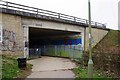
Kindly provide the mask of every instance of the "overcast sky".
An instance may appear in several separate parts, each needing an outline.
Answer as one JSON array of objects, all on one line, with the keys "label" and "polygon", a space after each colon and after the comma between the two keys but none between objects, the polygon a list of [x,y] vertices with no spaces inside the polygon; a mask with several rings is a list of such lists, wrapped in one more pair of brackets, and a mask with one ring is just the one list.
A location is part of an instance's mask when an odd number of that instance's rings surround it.
[{"label": "overcast sky", "polygon": [[[53,11],[66,14],[82,18],[87,19],[88,19],[88,0],[4,0],[7,1],[17,3],[18,3],[30,6],[35,7],[42,9]],[[118,29],[118,1],[120,1],[120,0],[91,0],[91,6],[92,21],[94,21],[102,23],[107,25],[107,28],[116,29]]]}]

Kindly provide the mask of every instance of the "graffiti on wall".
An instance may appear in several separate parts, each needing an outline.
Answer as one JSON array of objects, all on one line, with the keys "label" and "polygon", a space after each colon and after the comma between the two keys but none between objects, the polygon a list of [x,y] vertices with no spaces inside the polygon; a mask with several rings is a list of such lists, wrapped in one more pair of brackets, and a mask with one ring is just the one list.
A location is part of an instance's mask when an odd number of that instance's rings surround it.
[{"label": "graffiti on wall", "polygon": [[9,31],[5,29],[3,29],[3,35],[2,48],[3,46],[2,50],[14,51],[14,50],[16,46],[16,35],[13,31]]},{"label": "graffiti on wall", "polygon": [[73,35],[75,36],[71,36],[67,38],[59,39],[55,39],[47,41],[43,41],[45,42],[42,41],[41,40],[42,44],[41,42],[41,45],[57,45],[58,46],[63,45],[65,48],[65,46],[69,46],[70,49],[82,50],[82,39],[80,35]]}]

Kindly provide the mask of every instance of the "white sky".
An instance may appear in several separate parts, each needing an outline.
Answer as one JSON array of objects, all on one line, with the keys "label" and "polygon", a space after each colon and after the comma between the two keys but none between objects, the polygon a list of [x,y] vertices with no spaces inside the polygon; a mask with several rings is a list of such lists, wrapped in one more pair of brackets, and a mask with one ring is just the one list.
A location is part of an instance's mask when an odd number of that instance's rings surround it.
[{"label": "white sky", "polygon": [[[35,7],[42,9],[53,11],[66,14],[73,16],[80,17],[78,18],[88,19],[88,0],[4,0],[7,1],[17,3],[18,3],[30,6]],[[120,1],[120,0],[91,0],[91,8],[92,12],[91,10],[92,14],[91,12],[92,17],[92,21],[94,21],[99,22],[104,24],[104,22],[107,26],[107,28],[113,29],[117,30],[115,29],[118,29],[118,1]]]}]

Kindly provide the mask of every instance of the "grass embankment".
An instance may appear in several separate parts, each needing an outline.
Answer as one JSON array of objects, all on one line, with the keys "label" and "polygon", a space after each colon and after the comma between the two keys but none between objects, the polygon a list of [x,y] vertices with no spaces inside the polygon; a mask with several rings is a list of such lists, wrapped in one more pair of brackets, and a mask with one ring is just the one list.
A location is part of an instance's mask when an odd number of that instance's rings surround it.
[{"label": "grass embankment", "polygon": [[[119,54],[120,50],[120,31],[114,30],[110,30],[106,36],[93,48],[93,53],[91,54],[93,54],[94,70],[94,74],[93,78],[96,80],[100,80],[99,79],[103,80],[110,79],[109,77],[114,78],[118,77],[117,78],[120,76],[120,52]],[[87,78],[87,68],[76,68],[73,70],[76,75],[78,79],[79,80],[81,78]],[[88,53],[85,53],[83,56],[83,61],[82,65],[85,67],[87,67],[88,59]]]},{"label": "grass embankment", "polygon": [[110,30],[106,36],[93,48],[93,51],[96,52],[108,53],[113,54],[118,54],[120,49],[120,31],[114,30]]},{"label": "grass embankment", "polygon": [[[88,69],[87,68],[83,68],[77,67],[79,68],[74,68],[73,71],[76,75],[76,79],[74,80],[82,80],[83,78],[86,79],[88,78],[87,71],[88,73]],[[93,76],[93,80],[109,80],[111,79],[106,76],[102,74],[100,73],[102,72],[96,71],[94,69]]]},{"label": "grass embankment", "polygon": [[111,77],[116,78],[120,78],[120,31],[116,30],[110,30],[106,36],[93,48],[94,55],[94,59],[92,60],[94,60],[94,64],[97,69],[99,69],[104,73]]},{"label": "grass embankment", "polygon": [[31,71],[32,65],[31,64],[27,64],[27,68],[23,70],[20,70],[18,67],[17,57],[15,56],[6,55],[2,55],[2,77],[3,79],[10,78],[25,78]]}]

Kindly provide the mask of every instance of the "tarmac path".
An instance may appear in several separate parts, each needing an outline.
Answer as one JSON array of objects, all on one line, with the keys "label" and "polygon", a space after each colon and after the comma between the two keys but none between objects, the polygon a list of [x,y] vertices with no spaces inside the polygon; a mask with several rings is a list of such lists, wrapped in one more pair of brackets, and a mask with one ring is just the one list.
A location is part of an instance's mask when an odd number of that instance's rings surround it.
[{"label": "tarmac path", "polygon": [[28,63],[33,64],[32,71],[32,73],[26,78],[73,78],[71,79],[75,78],[75,74],[70,70],[76,67],[76,64],[74,63],[69,59],[64,58],[52,57],[43,56],[43,57],[37,59],[29,60]]}]

